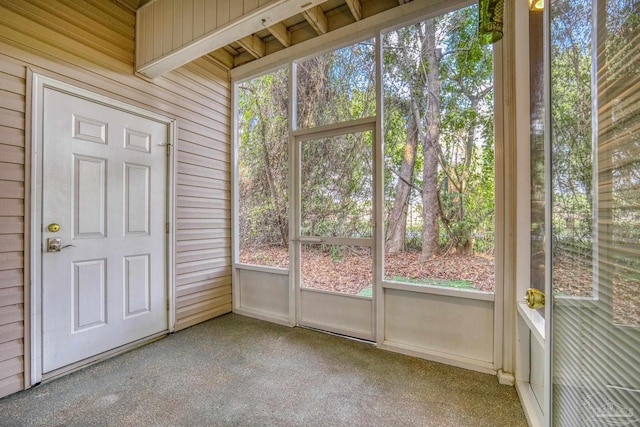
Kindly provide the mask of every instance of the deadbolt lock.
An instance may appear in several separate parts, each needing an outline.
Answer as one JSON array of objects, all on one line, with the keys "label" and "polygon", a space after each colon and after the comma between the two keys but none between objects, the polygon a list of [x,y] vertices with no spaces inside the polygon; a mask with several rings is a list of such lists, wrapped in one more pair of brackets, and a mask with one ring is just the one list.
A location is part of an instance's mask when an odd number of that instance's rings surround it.
[{"label": "deadbolt lock", "polygon": [[532,309],[537,309],[541,308],[545,306],[545,299],[546,299],[545,295],[542,291],[533,288],[529,288],[526,292],[525,297],[525,301],[528,307]]},{"label": "deadbolt lock", "polygon": [[53,232],[55,232],[59,231],[60,227],[59,225],[55,223],[52,223],[48,225],[48,231]]}]

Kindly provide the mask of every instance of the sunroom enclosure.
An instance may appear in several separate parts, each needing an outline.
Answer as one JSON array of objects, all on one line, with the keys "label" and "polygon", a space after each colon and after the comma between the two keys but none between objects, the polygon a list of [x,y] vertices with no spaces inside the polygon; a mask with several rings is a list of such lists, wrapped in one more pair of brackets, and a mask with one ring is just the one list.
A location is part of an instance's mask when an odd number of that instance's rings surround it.
[{"label": "sunroom enclosure", "polygon": [[[254,69],[233,77],[234,123],[234,312],[292,326],[299,325],[373,341],[380,347],[493,374],[502,369],[502,265],[494,266],[494,254],[502,250],[501,189],[494,177],[502,173],[501,129],[494,125],[494,92],[499,90],[493,64],[500,64],[501,48],[479,44],[476,37],[477,6],[464,2],[425,10],[424,15],[363,32],[354,40],[343,39],[314,51],[314,56],[292,57],[271,69]],[[473,261],[468,275],[447,274],[448,269],[466,261]],[[439,65],[436,70],[424,65],[430,61]]]}]

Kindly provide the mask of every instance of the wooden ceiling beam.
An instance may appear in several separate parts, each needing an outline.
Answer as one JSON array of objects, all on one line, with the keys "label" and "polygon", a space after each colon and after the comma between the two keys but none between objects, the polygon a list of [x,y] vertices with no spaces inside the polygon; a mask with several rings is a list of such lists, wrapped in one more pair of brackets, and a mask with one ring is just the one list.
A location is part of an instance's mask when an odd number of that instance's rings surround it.
[{"label": "wooden ceiling beam", "polygon": [[[366,16],[354,25],[346,25],[336,28],[324,35],[301,40],[297,40],[296,33],[304,31],[292,31],[293,43],[291,47],[271,52],[263,58],[255,59],[248,63],[241,64],[237,57],[235,62],[239,65],[229,71],[231,79],[243,79],[260,73],[267,69],[271,69],[291,60],[308,56],[314,52],[326,50],[328,46],[345,45],[352,43],[354,39],[370,39],[382,28],[386,28],[391,25],[413,19],[417,16],[423,16],[428,12],[437,15],[450,11],[450,2],[446,0],[433,0],[434,7],[428,6],[432,1],[412,1],[401,7],[389,7],[383,11],[376,11],[372,16]],[[380,4],[387,6],[395,5],[398,0],[375,0],[376,8]],[[367,15],[366,6],[363,12]],[[373,1],[362,5],[370,5]],[[311,32],[308,27],[306,32]]]},{"label": "wooden ceiling beam", "polygon": [[222,48],[216,50],[209,53],[209,56],[216,60],[218,62],[225,66],[226,68],[230,69],[234,67],[234,56]]},{"label": "wooden ceiling beam", "polygon": [[221,50],[223,50],[233,56],[237,56],[239,54],[238,50],[231,45],[227,45],[221,48]]},{"label": "wooden ceiling beam", "polygon": [[349,8],[356,22],[362,19],[362,8],[361,1],[359,0],[345,0],[345,2]]},{"label": "wooden ceiling beam", "polygon": [[249,53],[257,59],[265,56],[266,52],[266,46],[264,42],[260,38],[255,35],[250,35],[237,40],[237,43]]},{"label": "wooden ceiling beam", "polygon": [[281,22],[279,22],[267,28],[270,33],[282,44],[285,48],[291,46],[291,33],[289,29]]},{"label": "wooden ceiling beam", "polygon": [[[192,7],[194,3],[180,0],[154,0],[137,10],[136,37],[136,71],[149,78],[154,78],[191,61],[243,38],[249,36],[324,2],[326,0],[265,0],[257,1],[227,0],[223,1],[207,0],[206,4],[228,5],[230,1],[246,4],[261,5],[251,9],[237,19],[229,20],[220,15],[208,23],[210,30],[191,40],[182,40],[182,32],[179,40],[174,40],[172,50],[160,54],[156,53],[164,49],[165,32],[173,34],[174,25],[179,24],[181,29],[183,22],[194,22],[199,9]],[[165,10],[169,8],[175,12],[164,19],[172,20],[171,25],[154,26],[154,22],[159,22],[154,16],[157,10]],[[251,40],[249,44],[254,54],[262,54],[261,48]],[[198,21],[203,17],[198,16]],[[200,1],[201,6],[205,2]]]},{"label": "wooden ceiling beam", "polygon": [[252,55],[247,52],[243,52],[234,58],[234,67],[240,66],[256,60]]},{"label": "wooden ceiling beam", "polygon": [[315,6],[311,8],[306,10],[302,14],[307,21],[314,29],[318,35],[322,35],[328,33],[328,22],[327,18],[325,14],[319,6]]}]

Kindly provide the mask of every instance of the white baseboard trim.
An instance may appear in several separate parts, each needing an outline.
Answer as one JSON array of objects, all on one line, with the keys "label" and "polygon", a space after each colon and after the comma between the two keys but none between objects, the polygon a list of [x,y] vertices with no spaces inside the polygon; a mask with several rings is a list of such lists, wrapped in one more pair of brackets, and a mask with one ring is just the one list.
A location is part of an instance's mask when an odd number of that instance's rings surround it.
[{"label": "white baseboard trim", "polygon": [[500,369],[497,373],[498,380],[500,384],[510,386],[514,386],[515,384],[515,377],[513,373],[507,373]]},{"label": "white baseboard trim", "polygon": [[424,359],[436,362],[458,367],[475,371],[492,375],[496,375],[496,371],[491,363],[451,354],[412,346],[386,340],[382,344],[378,345],[378,348],[385,350],[399,353]]},{"label": "white baseboard trim", "polygon": [[543,414],[537,401],[534,396],[530,386],[528,382],[518,381],[516,383],[516,389],[528,423],[530,427],[544,427],[546,426]]},{"label": "white baseboard trim", "polygon": [[248,317],[254,318],[265,321],[282,325],[291,327],[295,326],[290,323],[288,316],[281,315],[253,309],[249,309],[245,307],[239,307],[233,309],[233,313]]}]

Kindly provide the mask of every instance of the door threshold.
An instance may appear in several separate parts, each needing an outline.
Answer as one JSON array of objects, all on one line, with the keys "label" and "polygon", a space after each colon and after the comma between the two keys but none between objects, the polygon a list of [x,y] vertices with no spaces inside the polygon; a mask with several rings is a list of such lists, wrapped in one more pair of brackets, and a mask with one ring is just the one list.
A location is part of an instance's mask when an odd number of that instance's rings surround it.
[{"label": "door threshold", "polygon": [[121,346],[74,363],[43,374],[41,383],[45,383],[71,373],[106,360],[135,349],[146,345],[163,338],[169,334],[169,330],[166,330],[161,332]]},{"label": "door threshold", "polygon": [[338,333],[318,328],[299,324],[295,326],[298,327],[314,331],[331,335],[343,338],[368,344],[376,345],[376,342],[372,340],[369,340]]}]

